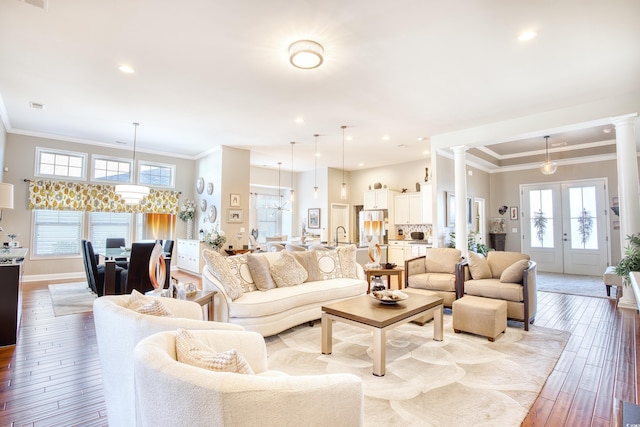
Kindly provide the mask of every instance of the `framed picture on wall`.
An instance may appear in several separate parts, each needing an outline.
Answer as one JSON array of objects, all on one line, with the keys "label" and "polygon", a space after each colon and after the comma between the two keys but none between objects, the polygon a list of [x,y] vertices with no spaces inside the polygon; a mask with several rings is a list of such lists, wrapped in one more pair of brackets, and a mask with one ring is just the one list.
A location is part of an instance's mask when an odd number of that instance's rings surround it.
[{"label": "framed picture on wall", "polygon": [[446,213],[447,223],[447,227],[455,227],[455,198],[454,193],[450,192],[445,192],[447,205],[446,206],[447,210]]},{"label": "framed picture on wall", "polygon": [[243,210],[241,209],[228,209],[227,222],[230,223],[242,223],[243,221]]},{"label": "framed picture on wall", "polygon": [[320,208],[311,208],[309,209],[308,210],[308,228],[311,229],[319,229],[320,227]]},{"label": "framed picture on wall", "polygon": [[518,207],[511,207],[510,210],[510,220],[518,220]]},{"label": "framed picture on wall", "polygon": [[240,194],[231,193],[230,196],[230,206],[233,207],[238,207],[241,205],[240,198]]}]

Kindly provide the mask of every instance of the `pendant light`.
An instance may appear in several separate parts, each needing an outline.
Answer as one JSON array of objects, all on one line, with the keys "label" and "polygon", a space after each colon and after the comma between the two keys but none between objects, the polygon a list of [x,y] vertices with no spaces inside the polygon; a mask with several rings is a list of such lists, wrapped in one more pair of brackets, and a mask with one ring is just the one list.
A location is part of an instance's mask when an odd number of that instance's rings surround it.
[{"label": "pendant light", "polygon": [[294,181],[293,160],[293,148],[296,143],[297,142],[292,141],[291,143],[290,141],[291,147],[291,179],[290,202],[294,202],[295,197],[294,192]]},{"label": "pendant light", "polygon": [[319,134],[314,134],[315,143],[314,154],[314,198],[317,199],[318,197],[317,175],[317,160],[318,156],[317,141]]},{"label": "pendant light", "polygon": [[274,212],[270,215],[273,216],[277,213],[290,210],[286,208],[288,201],[283,201],[283,196],[281,190],[281,168],[282,162],[278,162],[278,196],[279,202],[273,206],[272,205],[272,209],[274,209]]},{"label": "pendant light", "polygon": [[545,160],[540,166],[540,171],[545,175],[550,175],[555,173],[557,169],[557,163],[551,161],[549,157],[548,148],[548,142],[549,136],[545,136],[546,145],[545,154]]},{"label": "pendant light", "polygon": [[346,184],[344,175],[345,173],[344,165],[345,149],[345,129],[347,128],[346,124],[341,126],[342,132],[342,175],[341,194],[340,196],[342,200],[346,200],[347,192]]},{"label": "pendant light", "polygon": [[[139,204],[143,198],[149,195],[150,187],[133,184],[120,184],[115,186],[115,193],[119,195],[127,205],[132,205]],[[134,122],[133,157],[133,163],[132,171],[133,177],[132,181],[135,183],[136,179],[136,150],[137,128],[139,123]]]}]

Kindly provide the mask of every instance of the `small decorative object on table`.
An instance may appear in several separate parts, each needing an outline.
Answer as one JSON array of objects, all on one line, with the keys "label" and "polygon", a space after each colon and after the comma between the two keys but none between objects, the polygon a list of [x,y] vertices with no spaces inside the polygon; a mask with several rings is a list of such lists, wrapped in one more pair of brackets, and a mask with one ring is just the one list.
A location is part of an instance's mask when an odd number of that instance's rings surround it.
[{"label": "small decorative object on table", "polygon": [[375,299],[384,304],[395,304],[399,301],[407,300],[408,296],[407,294],[399,290],[381,290],[379,291],[373,291],[371,295]]},{"label": "small decorative object on table", "polygon": [[217,229],[217,226],[214,231],[206,233],[204,238],[204,242],[213,248],[213,249],[218,250],[226,243],[226,237],[223,231]]},{"label": "small decorative object on table", "polygon": [[369,235],[365,236],[369,243],[368,248],[368,255],[371,262],[367,264],[366,263],[366,267],[372,269],[380,267],[380,261],[382,250],[376,236]]}]

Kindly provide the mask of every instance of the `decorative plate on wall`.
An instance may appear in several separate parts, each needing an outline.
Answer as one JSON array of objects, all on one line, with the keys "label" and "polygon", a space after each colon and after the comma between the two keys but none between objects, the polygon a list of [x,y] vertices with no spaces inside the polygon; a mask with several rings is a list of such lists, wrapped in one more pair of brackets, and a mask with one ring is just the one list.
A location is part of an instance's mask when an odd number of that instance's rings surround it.
[{"label": "decorative plate on wall", "polygon": [[207,203],[206,199],[202,199],[200,203],[200,207],[202,212],[206,212],[207,208]]},{"label": "decorative plate on wall", "polygon": [[212,195],[213,194],[214,186],[212,182],[209,182],[207,185],[207,191],[208,195]]},{"label": "decorative plate on wall", "polygon": [[209,222],[213,223],[216,221],[217,217],[217,209],[215,205],[211,205],[209,208],[209,211],[208,216]]},{"label": "decorative plate on wall", "polygon": [[198,194],[202,194],[202,193],[204,189],[204,179],[203,177],[199,177],[196,184],[196,189]]}]

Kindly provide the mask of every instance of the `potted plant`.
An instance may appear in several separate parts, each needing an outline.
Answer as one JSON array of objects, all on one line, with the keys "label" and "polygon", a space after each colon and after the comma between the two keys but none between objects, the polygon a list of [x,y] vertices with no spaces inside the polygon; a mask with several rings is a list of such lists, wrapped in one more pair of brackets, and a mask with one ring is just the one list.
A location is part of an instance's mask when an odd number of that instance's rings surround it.
[{"label": "potted plant", "polygon": [[615,266],[615,273],[623,278],[624,285],[627,286],[630,282],[629,274],[633,271],[640,271],[640,234],[632,234],[631,236],[627,236],[627,240],[629,241],[629,245],[625,249],[624,258]]}]

